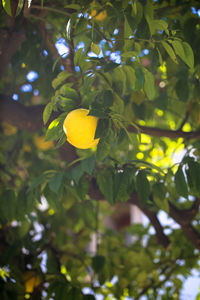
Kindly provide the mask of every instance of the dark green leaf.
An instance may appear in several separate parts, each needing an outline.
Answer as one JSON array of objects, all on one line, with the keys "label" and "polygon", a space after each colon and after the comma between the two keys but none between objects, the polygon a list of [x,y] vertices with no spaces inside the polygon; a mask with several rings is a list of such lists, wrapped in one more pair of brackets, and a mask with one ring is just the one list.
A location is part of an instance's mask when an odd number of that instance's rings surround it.
[{"label": "dark green leaf", "polygon": [[136,189],[138,193],[139,198],[143,206],[148,202],[150,193],[150,187],[149,182],[147,178],[147,175],[145,170],[140,170],[142,171],[139,171],[136,177]]},{"label": "dark green leaf", "polygon": [[110,128],[107,129],[109,130],[105,133],[105,137],[101,137],[101,138],[98,144],[97,148],[96,157],[97,161],[101,161],[108,155],[111,148],[112,144],[114,140],[114,133],[112,129]]},{"label": "dark green leaf", "polygon": [[15,212],[16,207],[15,198],[16,200],[15,194],[13,190],[7,190],[1,195],[0,202],[0,217],[2,222],[11,222],[15,217],[15,216],[16,210]]},{"label": "dark green leaf", "polygon": [[107,131],[109,127],[109,120],[107,119],[99,119],[96,130],[95,135],[95,139],[103,137],[101,138],[104,138],[105,134]]},{"label": "dark green leaf", "polygon": [[103,95],[103,106],[105,107],[109,107],[113,105],[114,97],[113,99],[113,94],[111,90],[106,90]]},{"label": "dark green leaf", "polygon": [[100,189],[100,190],[105,197],[108,202],[112,205],[114,204],[113,199],[113,174],[112,170],[108,169],[106,169],[98,173],[97,178],[97,182]]},{"label": "dark green leaf", "polygon": [[29,187],[27,192],[29,192],[36,188],[43,182],[47,175],[45,174],[43,174],[41,175],[32,181]]},{"label": "dark green leaf", "polygon": [[182,166],[180,165],[175,175],[175,183],[177,192],[179,195],[184,197],[187,198],[188,194],[188,190],[187,185],[184,174],[182,168]]},{"label": "dark green leaf", "polygon": [[136,169],[134,168],[127,168],[129,167],[125,168],[123,172],[121,171],[118,172],[114,174],[114,179],[113,192],[114,194],[113,199],[115,203],[120,202],[126,202],[130,197],[130,192],[131,194],[133,187],[134,189],[133,179],[134,173],[135,175]]},{"label": "dark green leaf", "polygon": [[83,296],[83,300],[95,300],[96,298],[91,294],[87,294]]},{"label": "dark green leaf", "polygon": [[178,96],[179,100],[183,102],[187,102],[189,97],[189,88],[187,79],[179,79],[178,82],[177,82],[175,87],[177,96]]},{"label": "dark green leaf", "polygon": [[95,165],[95,156],[93,155],[85,159],[81,162],[81,165],[82,171],[90,175],[91,175],[94,169]]},{"label": "dark green leaf", "polygon": [[48,183],[49,184],[49,188],[54,192],[57,193],[62,183],[63,178],[63,174],[62,173],[58,173],[56,174],[52,177]]},{"label": "dark green leaf", "polygon": [[188,163],[188,169],[187,167],[186,172],[187,178],[191,193],[192,193],[197,196],[199,196],[200,194],[200,164],[198,162],[190,160]]},{"label": "dark green leaf", "polygon": [[93,257],[92,260],[92,266],[95,272],[98,273],[102,270],[106,261],[105,257],[101,255],[97,255]]},{"label": "dark green leaf", "polygon": [[111,63],[106,64],[104,68],[104,72],[109,72],[109,71],[113,70],[119,66],[119,64],[113,62],[109,62]]},{"label": "dark green leaf", "polygon": [[153,191],[153,199],[155,203],[156,203],[158,207],[168,213],[169,211],[169,204],[166,198],[166,191],[167,193],[164,183],[159,182],[155,184],[154,184],[152,189]]}]

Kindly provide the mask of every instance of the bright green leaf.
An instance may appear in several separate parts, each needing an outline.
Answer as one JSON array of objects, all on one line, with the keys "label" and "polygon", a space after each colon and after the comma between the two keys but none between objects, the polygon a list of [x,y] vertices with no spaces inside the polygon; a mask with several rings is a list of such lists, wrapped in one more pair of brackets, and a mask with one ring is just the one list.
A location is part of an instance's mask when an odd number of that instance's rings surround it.
[{"label": "bright green leaf", "polygon": [[96,44],[92,42],[91,45],[91,51],[98,55],[99,55],[101,51],[100,47]]},{"label": "bright green leaf", "polygon": [[156,95],[154,81],[155,80],[153,74],[150,72],[146,70],[145,69],[144,76],[145,80],[144,85],[144,90],[148,98],[151,100],[154,98],[155,98],[155,93]]},{"label": "bright green leaf", "polygon": [[5,11],[6,11],[8,15],[12,16],[11,5],[10,0],[2,0],[2,4]]},{"label": "bright green leaf", "polygon": [[178,63],[176,56],[173,49],[167,42],[163,41],[161,41],[162,45],[172,60],[176,63]]},{"label": "bright green leaf", "polygon": [[53,109],[52,104],[51,102],[49,103],[45,106],[45,108],[43,112],[43,121],[45,125],[48,121],[52,112],[52,107]]}]

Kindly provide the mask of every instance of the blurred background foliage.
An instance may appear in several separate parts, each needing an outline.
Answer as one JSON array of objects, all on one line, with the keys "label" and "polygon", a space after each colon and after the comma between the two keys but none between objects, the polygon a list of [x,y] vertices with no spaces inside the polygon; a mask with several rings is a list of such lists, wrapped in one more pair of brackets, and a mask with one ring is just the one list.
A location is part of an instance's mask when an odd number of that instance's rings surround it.
[{"label": "blurred background foliage", "polygon": [[[167,0],[101,1],[80,0],[63,1],[2,1],[0,15],[0,58],[2,62],[0,70],[1,131],[0,176],[0,299],[71,299],[75,300],[84,299],[187,299],[182,291],[183,281],[199,268],[198,251],[200,247],[199,227],[200,171],[200,10],[200,1]],[[90,114],[100,117],[96,134],[100,139],[97,149],[79,150],[68,146],[62,127],[63,121],[68,112],[79,107],[90,109]],[[108,226],[106,220],[113,220],[114,214],[121,215],[119,202],[125,203],[129,211],[131,203],[138,206],[151,221],[144,224],[131,224],[128,219],[126,226]],[[161,211],[176,222],[176,226],[166,226],[158,217]],[[22,34],[23,41],[16,45]]]}]

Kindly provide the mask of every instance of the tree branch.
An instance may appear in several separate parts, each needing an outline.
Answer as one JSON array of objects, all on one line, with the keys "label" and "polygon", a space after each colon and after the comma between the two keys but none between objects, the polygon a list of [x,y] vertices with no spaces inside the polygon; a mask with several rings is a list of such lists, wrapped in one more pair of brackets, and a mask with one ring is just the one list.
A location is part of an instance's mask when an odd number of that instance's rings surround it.
[{"label": "tree branch", "polygon": [[[170,211],[169,212],[170,217],[174,219],[181,227],[183,231],[187,237],[192,243],[196,248],[200,250],[200,235],[198,232],[190,222],[196,213],[198,209],[199,203],[199,199],[194,203],[193,208],[190,212],[189,211],[185,211],[185,215],[184,216],[184,211],[180,210],[177,209],[173,204],[169,202]],[[189,214],[189,220],[186,218],[188,215]]]},{"label": "tree branch", "polygon": [[[6,121],[20,129],[28,130],[33,132],[38,130],[43,127],[42,115],[43,113],[44,105],[30,106],[25,106],[18,102],[13,101],[10,97],[6,95],[0,94],[0,121]],[[139,126],[141,132],[151,136],[164,137],[176,138],[181,137],[186,138],[184,139],[196,138],[200,137],[200,130],[198,131],[186,132],[180,131],[166,130],[158,128],[149,127],[143,126]],[[128,127],[129,131],[132,132],[137,133],[136,128],[132,127]],[[55,118],[57,115],[52,114],[52,118]]]},{"label": "tree branch", "polygon": [[170,242],[169,238],[164,233],[163,228],[159,221],[157,217],[157,215],[154,211],[150,211],[147,207],[142,207],[136,193],[134,193],[131,198],[129,202],[136,205],[143,213],[147,216],[155,230],[158,243],[162,245],[165,249],[166,248],[169,246]]},{"label": "tree branch", "polygon": [[[200,138],[200,130],[188,132],[185,132],[179,129],[180,130],[174,130],[176,131],[166,129],[162,129],[154,127],[149,127],[138,125],[137,125],[142,133],[146,133],[145,134],[157,137],[162,137],[177,138],[181,137],[185,139]],[[129,132],[137,133],[137,129],[135,127],[131,126],[129,126],[128,129]]]},{"label": "tree branch", "polygon": [[11,58],[16,51],[26,38],[25,33],[23,30],[18,32],[13,30],[10,34],[10,31],[3,29],[1,29],[0,32],[0,78],[3,77],[5,70]]}]

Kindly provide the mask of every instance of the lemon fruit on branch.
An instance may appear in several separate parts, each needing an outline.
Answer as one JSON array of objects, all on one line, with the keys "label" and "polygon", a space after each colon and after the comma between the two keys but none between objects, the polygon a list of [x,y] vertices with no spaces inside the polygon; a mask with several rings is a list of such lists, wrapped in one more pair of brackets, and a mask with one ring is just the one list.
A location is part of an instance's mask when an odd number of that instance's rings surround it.
[{"label": "lemon fruit on branch", "polygon": [[71,144],[77,148],[82,149],[88,149],[93,147],[98,144],[99,140],[100,139],[95,139],[95,133],[98,121],[98,118],[94,116],[88,115],[89,114],[89,110],[81,108],[72,111],[67,115],[64,121],[63,126],[64,131],[67,137],[67,141]]}]

